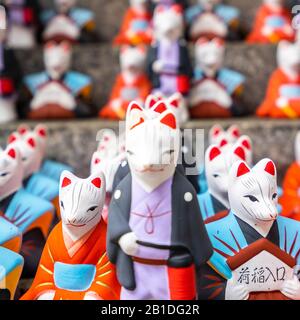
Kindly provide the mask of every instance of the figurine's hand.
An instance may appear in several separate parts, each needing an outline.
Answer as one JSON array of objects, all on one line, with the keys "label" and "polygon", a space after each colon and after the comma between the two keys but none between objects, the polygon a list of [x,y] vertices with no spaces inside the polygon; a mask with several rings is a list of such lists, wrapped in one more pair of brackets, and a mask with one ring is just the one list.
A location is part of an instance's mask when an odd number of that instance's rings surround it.
[{"label": "figurine's hand", "polygon": [[295,275],[294,274],[293,279],[284,281],[281,291],[285,296],[293,300],[300,300],[300,282],[297,276]]},{"label": "figurine's hand", "polygon": [[123,235],[119,240],[119,244],[124,253],[130,256],[134,256],[137,252],[138,248],[137,240],[138,240],[136,236],[133,232]]},{"label": "figurine's hand", "polygon": [[35,299],[37,300],[54,300],[55,295],[55,291],[53,290],[48,290],[50,291],[46,291],[44,292]]},{"label": "figurine's hand", "polygon": [[90,291],[86,293],[84,297],[84,300],[103,300],[96,292]]},{"label": "figurine's hand", "polygon": [[249,293],[245,287],[244,285],[237,284],[236,282],[231,279],[227,281],[225,295],[225,299],[228,300],[247,300],[249,297]]},{"label": "figurine's hand", "polygon": [[153,66],[152,64],[153,70],[154,72],[159,73],[163,70],[163,62],[160,60],[156,60],[155,62],[154,60]]},{"label": "figurine's hand", "polygon": [[262,29],[262,34],[267,37],[273,34],[273,28],[272,28],[268,26],[264,26]]},{"label": "figurine's hand", "polygon": [[281,109],[282,109],[288,106],[288,104],[289,104],[287,99],[283,97],[279,97],[276,101],[276,106]]}]

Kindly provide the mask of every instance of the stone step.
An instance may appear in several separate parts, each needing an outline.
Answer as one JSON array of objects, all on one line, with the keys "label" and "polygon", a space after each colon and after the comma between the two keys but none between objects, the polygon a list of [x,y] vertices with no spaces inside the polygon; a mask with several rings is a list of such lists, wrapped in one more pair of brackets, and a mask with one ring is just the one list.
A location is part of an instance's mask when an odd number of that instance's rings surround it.
[{"label": "stone step", "polygon": [[[280,180],[281,180],[287,168],[294,158],[294,139],[297,132],[300,128],[300,121],[278,120],[266,120],[249,117],[242,119],[212,120],[191,121],[186,124],[185,128],[200,129],[204,129],[206,137],[209,130],[213,124],[219,123],[225,128],[234,123],[236,123],[244,134],[248,134],[253,140],[254,144],[254,162],[267,156],[276,162]],[[96,136],[98,131],[104,128],[111,128],[118,131],[118,122],[94,120],[78,120],[76,121],[58,121],[46,123],[49,129],[48,156],[54,159],[65,162],[73,166],[78,174],[83,177],[89,175],[89,165],[91,157],[97,146]],[[5,146],[5,142],[9,133],[16,129],[20,122],[14,122],[0,127],[0,145]],[[27,121],[28,124],[33,127],[37,123]]]},{"label": "stone step", "polygon": [[[269,45],[250,45],[243,43],[231,43],[227,45],[225,66],[232,68],[243,73],[247,78],[243,100],[244,109],[248,112],[253,112],[263,99],[268,81],[269,76],[276,66],[276,50],[275,46]],[[73,65],[74,69],[91,75],[94,81],[93,101],[99,108],[105,104],[109,96],[115,77],[118,72],[119,68],[117,49],[113,49],[110,44],[87,44],[89,45],[75,47],[73,61]],[[17,57],[23,69],[25,75],[43,70],[43,57],[41,47],[33,50],[22,50],[17,52]]]}]

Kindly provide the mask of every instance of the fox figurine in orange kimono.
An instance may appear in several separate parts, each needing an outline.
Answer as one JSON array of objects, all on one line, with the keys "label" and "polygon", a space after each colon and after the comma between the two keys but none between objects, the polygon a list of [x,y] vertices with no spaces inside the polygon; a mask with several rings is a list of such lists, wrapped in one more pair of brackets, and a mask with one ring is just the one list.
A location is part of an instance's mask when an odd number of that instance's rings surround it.
[{"label": "fox figurine in orange kimono", "polygon": [[273,73],[270,78],[265,98],[263,102],[256,111],[257,115],[262,117],[283,118],[298,118],[300,115],[300,46],[296,43],[291,43],[284,40],[279,43],[277,54],[277,60],[278,68]]},{"label": "fox figurine in orange kimono", "polygon": [[116,279],[115,270],[108,260],[106,253],[106,225],[101,216],[105,198],[105,176],[101,173],[95,174],[86,179],[78,178],[68,171],[64,171],[61,176],[60,183],[60,205],[62,220],[53,230],[46,243],[35,279],[30,289],[21,299],[26,300],[112,300],[119,299],[120,287]]},{"label": "fox figurine in orange kimono", "polygon": [[257,13],[252,31],[249,35],[247,41],[250,43],[277,43],[282,40],[294,41],[295,33],[292,27],[292,20],[291,13],[285,8],[284,4],[284,0],[263,0],[263,5],[259,8]]}]

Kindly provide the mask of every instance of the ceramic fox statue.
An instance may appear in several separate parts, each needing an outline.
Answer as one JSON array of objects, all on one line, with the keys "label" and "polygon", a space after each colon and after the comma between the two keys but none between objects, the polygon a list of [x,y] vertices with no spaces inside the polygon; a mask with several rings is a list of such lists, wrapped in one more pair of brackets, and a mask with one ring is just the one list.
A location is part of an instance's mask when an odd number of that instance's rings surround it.
[{"label": "ceramic fox statue", "polygon": [[124,17],[119,34],[114,38],[114,44],[119,45],[134,45],[132,46],[141,45],[149,45],[152,40],[152,36],[151,15],[148,9],[147,0],[130,0],[130,6],[127,10]]},{"label": "ceramic fox statue", "polygon": [[100,110],[99,115],[102,118],[106,118],[120,120],[125,120],[126,112],[128,106],[131,101],[136,100],[143,103],[151,91],[151,84],[145,72],[146,56],[147,55],[145,47],[141,46],[137,47],[122,46],[120,53],[120,60],[121,72],[117,77],[108,103]]},{"label": "ceramic fox statue", "polygon": [[153,18],[154,34],[154,42],[148,52],[147,71],[149,78],[152,84],[154,93],[158,92],[164,96],[168,97],[177,92],[181,93],[184,96],[188,94],[190,87],[190,80],[192,73],[191,64],[187,47],[185,42],[183,39],[184,23],[182,10],[180,6],[174,5],[167,7],[161,5],[156,7]]},{"label": "ceramic fox statue", "polygon": [[246,154],[244,148],[237,144],[232,147],[227,148],[224,150],[215,145],[211,145],[207,150],[205,156],[205,172],[208,189],[207,191],[198,195],[198,199],[203,219],[206,220],[212,217],[217,213],[226,212],[230,209],[228,194],[229,173],[232,165],[237,161],[242,160],[246,160]]},{"label": "ceramic fox statue", "polygon": [[298,132],[295,139],[295,148],[294,146],[295,154],[295,160],[289,167],[285,175],[283,183],[283,195],[280,199],[280,203],[282,206],[282,214],[287,217],[300,221],[300,199],[299,195],[300,181],[300,133]]},{"label": "ceramic fox statue", "polygon": [[116,279],[115,268],[108,260],[106,253],[106,223],[100,218],[105,199],[105,176],[100,172],[85,179],[78,178],[68,171],[64,171],[61,176],[60,185],[60,201],[62,220],[52,231],[45,246],[36,276],[30,289],[21,299],[26,300],[112,300],[119,299],[120,287]]},{"label": "ceramic fox statue", "polygon": [[33,48],[36,44],[36,34],[40,27],[39,18],[40,10],[39,1],[35,0],[5,0],[0,3],[4,5],[6,10],[8,22],[8,29],[7,36],[6,40],[8,47],[12,48],[21,49],[28,49]]},{"label": "ceramic fox statue", "polygon": [[94,14],[91,10],[76,6],[77,0],[54,0],[55,8],[53,9],[46,9],[41,14],[41,20],[44,26],[43,41],[49,41],[53,40],[57,41],[84,42],[98,41],[98,36],[96,30],[96,26]]},{"label": "ceramic fox statue", "polygon": [[26,76],[24,80],[24,84],[23,105],[29,105],[21,110],[22,115],[31,119],[53,119],[66,118],[85,117],[90,116],[93,112],[90,101],[90,97],[92,88],[92,82],[90,77],[84,74],[70,70],[71,59],[72,55],[72,47],[66,42],[62,42],[58,44],[54,42],[49,42],[45,45],[44,52],[44,60],[46,71]]},{"label": "ceramic fox statue", "polygon": [[270,78],[266,94],[264,100],[257,110],[257,115],[262,117],[285,118],[298,118],[300,114],[300,74],[299,70],[300,60],[300,47],[298,43],[293,44],[286,41],[281,41],[278,46],[277,53],[277,60],[278,68],[273,73]]},{"label": "ceramic fox statue", "polygon": [[179,130],[174,114],[169,110],[156,114],[148,112],[135,102],[132,102],[128,108],[126,120],[126,144],[127,158],[130,168],[130,173],[123,179],[114,192],[109,208],[107,248],[110,261],[116,265],[118,278],[122,287],[121,300],[136,299],[196,299],[195,269],[206,262],[212,254],[211,247],[201,216],[195,191],[184,175],[176,169],[180,146]]},{"label": "ceramic fox statue", "polygon": [[217,125],[212,126],[209,132],[209,136],[208,139],[209,145],[215,144],[220,146],[221,145],[223,140],[224,140],[229,144],[231,145],[237,142],[241,135],[241,133],[239,127],[235,124],[230,126],[227,130],[224,130],[219,124],[215,124]]},{"label": "ceramic fox statue", "polygon": [[[115,178],[118,171],[120,167],[125,160],[127,166],[126,157],[124,152],[119,153],[118,143],[119,145],[119,139],[116,135],[116,133],[109,129],[106,129],[101,132],[101,137],[99,137],[99,144],[97,149],[94,153],[91,160],[91,174],[95,174],[98,172],[103,172],[106,182],[106,194],[105,203],[102,212],[102,216],[105,222],[107,222],[108,214],[108,209],[115,184]],[[123,178],[118,178],[121,180]]]},{"label": "ceramic fox statue", "polygon": [[248,37],[247,41],[250,43],[277,43],[282,40],[294,41],[295,33],[293,29],[291,24],[292,20],[291,13],[285,6],[284,0],[262,0],[263,3],[257,12],[252,30]]},{"label": "ceramic fox statue", "polygon": [[206,267],[200,273],[199,298],[204,299],[249,300],[282,300],[289,299],[300,300],[300,283],[298,277],[299,254],[300,250],[298,238],[300,227],[300,223],[278,215],[277,208],[278,200],[276,170],[275,164],[269,159],[263,159],[251,169],[244,161],[235,162],[230,171],[228,194],[231,211],[226,217],[218,219],[206,225],[214,249],[214,253]]},{"label": "ceramic fox statue", "polygon": [[13,300],[19,280],[21,276],[22,271],[24,262],[23,257],[18,254],[14,252],[0,246],[0,300]]},{"label": "ceramic fox statue", "polygon": [[[0,152],[0,168],[2,176],[0,183],[0,196],[1,230],[1,238],[7,238],[1,241],[1,244],[10,249],[19,252],[21,241],[20,237],[23,235],[23,240],[21,249],[21,253],[25,259],[25,264],[23,273],[23,277],[28,278],[32,277],[35,273],[39,258],[54,215],[54,206],[49,202],[31,194],[23,188],[22,182],[24,175],[24,169],[27,165],[27,161],[26,156],[21,154],[16,143],[13,143],[6,148],[6,150]],[[3,219],[11,225],[12,223],[15,227],[13,228],[3,225]]]},{"label": "ceramic fox statue", "polygon": [[233,70],[223,67],[224,61],[224,52],[225,50],[223,41],[216,38],[210,41],[204,38],[200,38],[196,43],[195,48],[195,52],[196,66],[194,72],[194,78],[189,100],[191,116],[195,118],[203,118],[218,117],[218,118],[242,115],[244,112],[239,100],[243,90],[243,86],[246,79],[242,74]]},{"label": "ceramic fox statue", "polygon": [[17,94],[21,86],[22,80],[22,73],[20,65],[17,59],[13,50],[7,48],[5,41],[7,34],[5,30],[0,30],[0,84],[1,88],[0,93],[0,123],[4,123],[9,122],[16,119],[17,115],[16,104]]},{"label": "ceramic fox statue", "polygon": [[238,9],[232,6],[223,4],[221,0],[198,0],[196,4],[187,9],[185,15],[188,26],[188,32],[190,40],[197,41],[201,36],[210,39],[217,37],[222,39],[237,40],[240,38],[239,33],[239,27],[240,13]]}]

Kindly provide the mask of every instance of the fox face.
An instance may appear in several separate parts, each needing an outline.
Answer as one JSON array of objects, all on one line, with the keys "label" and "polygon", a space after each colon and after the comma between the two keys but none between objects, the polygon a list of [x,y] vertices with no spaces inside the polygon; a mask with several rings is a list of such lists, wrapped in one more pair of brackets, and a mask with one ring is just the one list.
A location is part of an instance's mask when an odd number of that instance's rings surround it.
[{"label": "fox face", "polygon": [[231,166],[237,161],[242,160],[246,161],[246,155],[244,150],[241,146],[237,145],[228,149],[224,150],[215,145],[211,145],[207,150],[205,156],[205,170],[208,187],[208,189],[211,194],[228,208],[229,208],[228,199],[228,188],[229,174]]},{"label": "fox face", "polygon": [[121,48],[120,55],[120,60],[121,70],[124,71],[128,71],[131,73],[139,73],[143,71],[145,66],[147,53],[145,47],[143,46],[129,47],[131,46],[124,46]]},{"label": "fox face", "polygon": [[294,44],[284,40],[283,40],[279,43],[277,51],[277,61],[279,68],[280,68],[288,75],[295,77],[299,74],[300,70],[300,47],[298,42]]},{"label": "fox face", "polygon": [[9,146],[4,150],[0,150],[0,200],[2,200],[16,191],[22,186],[23,174],[23,168],[20,153],[16,147]]},{"label": "fox face", "polygon": [[221,146],[221,147],[227,144],[231,145],[237,142],[238,138],[240,137],[240,131],[238,127],[239,126],[234,125],[230,126],[227,130],[224,130],[221,126],[217,124],[212,127],[209,132],[209,144],[215,144]]},{"label": "fox face", "polygon": [[33,133],[29,133],[23,136],[16,132],[10,135],[8,139],[8,143],[10,147],[16,148],[19,150],[21,157],[23,168],[23,178],[25,179],[31,176],[31,175],[39,170],[43,157],[43,155],[34,134]]},{"label": "fox face", "polygon": [[164,40],[175,41],[182,37],[183,34],[184,24],[182,9],[179,5],[174,5],[167,7],[162,5],[158,5],[154,12],[153,24],[154,28],[154,35],[155,39],[159,41]]},{"label": "fox face", "polygon": [[228,190],[230,206],[234,213],[236,214],[244,220],[252,223],[261,223],[275,220],[278,216],[277,207],[278,200],[277,189],[277,177],[275,164],[269,159],[263,159],[251,169],[249,167],[245,162],[241,161],[235,163],[230,170],[229,179],[229,185]]},{"label": "fox face", "polygon": [[44,62],[47,72],[53,80],[57,80],[70,68],[72,52],[71,45],[66,41],[59,43],[53,42],[55,41],[51,41],[46,43],[44,50]]},{"label": "fox face", "polygon": [[218,70],[222,67],[224,59],[225,50],[223,41],[217,38],[210,41],[205,38],[201,38],[196,42],[195,49],[195,54],[196,64],[207,76],[211,77],[215,75]]},{"label": "fox face", "polygon": [[68,171],[64,171],[61,176],[60,181],[60,186],[59,197],[62,222],[66,230],[68,230],[69,235],[74,238],[81,236],[88,232],[100,222],[105,199],[105,178],[103,174],[99,172],[86,179],[80,179]]},{"label": "fox face", "polygon": [[132,102],[128,108],[126,119],[126,149],[128,161],[132,174],[147,191],[152,191],[162,183],[173,176],[178,160],[180,145],[180,133],[177,124],[175,115],[169,110],[164,102],[160,102],[149,111],[145,110],[135,102]]}]

